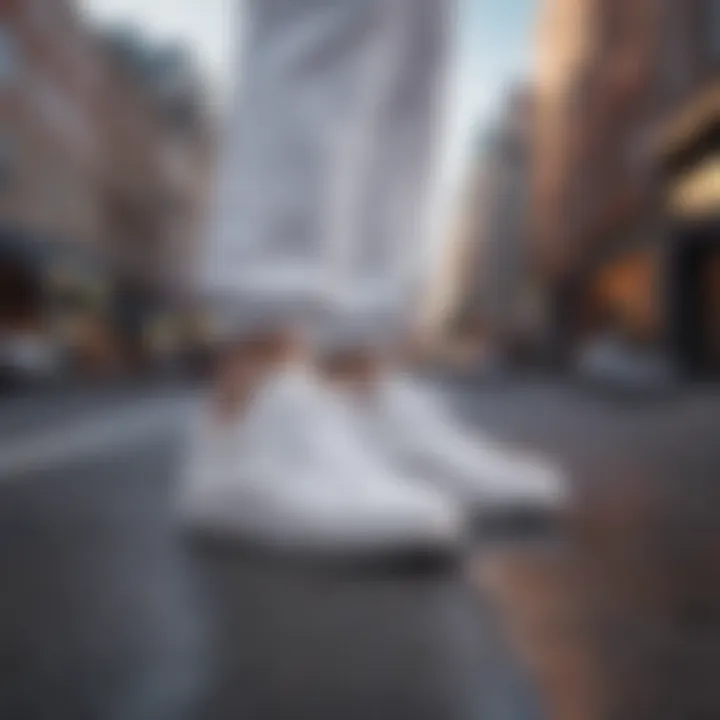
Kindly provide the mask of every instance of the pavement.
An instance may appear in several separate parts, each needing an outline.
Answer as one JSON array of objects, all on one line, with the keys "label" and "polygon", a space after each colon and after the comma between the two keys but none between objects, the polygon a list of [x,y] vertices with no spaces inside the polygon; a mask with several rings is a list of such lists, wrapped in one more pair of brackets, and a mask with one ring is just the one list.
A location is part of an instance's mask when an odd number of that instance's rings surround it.
[{"label": "pavement", "polygon": [[264,560],[249,553],[220,552],[188,546],[174,531],[171,502],[184,431],[194,402],[191,394],[164,389],[102,396],[84,395],[49,398],[14,398],[0,407],[0,578],[0,717],[4,720],[99,720],[268,718],[428,720],[474,718],[532,719],[541,717],[532,680],[507,645],[492,599],[478,592],[465,571],[455,566],[424,570],[363,568],[362,572],[315,570]]},{"label": "pavement", "polygon": [[720,464],[720,393],[712,387],[691,387],[670,396],[628,400],[588,393],[566,384],[528,381],[491,386],[445,383],[441,389],[453,409],[474,429],[553,458],[567,470],[579,505],[570,525],[567,543],[560,547],[485,548],[467,570],[449,567],[423,571],[316,572],[239,553],[216,553],[187,546],[174,532],[170,505],[185,426],[194,401],[191,394],[163,389],[101,397],[19,400],[0,407],[0,686],[0,718],[71,720],[158,718],[225,719],[341,718],[551,720],[653,720],[720,717],[720,611],[720,486],[717,481]]},{"label": "pavement", "polygon": [[530,548],[498,553],[476,565],[476,584],[493,595],[500,608],[514,650],[524,658],[538,686],[542,704],[553,720],[667,720],[720,717],[720,573],[720,442],[720,388],[711,384],[691,385],[656,394],[610,394],[564,383],[515,383],[478,392],[457,385],[449,393],[461,417],[516,446],[523,446],[556,459],[568,474],[574,488],[576,507],[567,529],[567,542],[559,553],[539,553]]}]

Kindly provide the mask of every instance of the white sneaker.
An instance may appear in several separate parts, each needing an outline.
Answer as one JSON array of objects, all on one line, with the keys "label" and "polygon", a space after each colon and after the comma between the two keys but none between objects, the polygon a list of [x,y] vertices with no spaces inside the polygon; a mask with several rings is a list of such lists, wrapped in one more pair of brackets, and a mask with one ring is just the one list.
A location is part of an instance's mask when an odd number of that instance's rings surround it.
[{"label": "white sneaker", "polygon": [[180,497],[180,509],[186,523],[193,529],[221,536],[242,538],[275,549],[320,552],[376,553],[420,549],[448,551],[459,545],[462,527],[455,505],[445,498],[402,481],[356,443],[341,412],[335,412],[329,399],[309,374],[298,370],[288,370],[261,390],[241,423],[226,429],[214,427],[208,420],[199,424]]},{"label": "white sneaker", "polygon": [[355,402],[363,432],[374,439],[374,443],[395,465],[452,495],[479,520],[490,517],[495,513],[553,513],[563,508],[568,501],[568,489],[562,473],[547,462],[515,454],[489,439],[464,433],[431,396],[403,377],[382,382],[376,397],[364,404]]}]

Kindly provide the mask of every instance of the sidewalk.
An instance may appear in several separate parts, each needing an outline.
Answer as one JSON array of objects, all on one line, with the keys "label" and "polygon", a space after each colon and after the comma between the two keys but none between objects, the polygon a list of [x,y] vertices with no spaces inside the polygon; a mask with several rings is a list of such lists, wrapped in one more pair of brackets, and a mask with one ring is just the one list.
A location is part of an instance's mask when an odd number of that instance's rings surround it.
[{"label": "sidewalk", "polygon": [[188,386],[177,381],[141,379],[130,378],[107,383],[85,383],[79,382],[67,383],[46,389],[37,389],[24,392],[0,394],[0,439],[7,440],[37,428],[79,418],[95,410],[124,401],[131,401],[157,397],[170,396],[187,390]]},{"label": "sidewalk", "polygon": [[687,717],[720,717],[720,687],[715,680],[720,660],[720,584],[717,573],[717,550],[720,546],[720,443],[716,442],[720,419],[720,395],[716,389],[693,385],[663,402],[624,403],[562,387],[528,385],[499,392],[479,389],[448,393],[459,413],[478,430],[549,455],[568,471],[577,495],[577,507],[569,521],[567,546],[552,553],[519,548],[478,559],[475,582],[491,591],[501,609],[514,644],[530,666],[554,720],[666,720]]}]

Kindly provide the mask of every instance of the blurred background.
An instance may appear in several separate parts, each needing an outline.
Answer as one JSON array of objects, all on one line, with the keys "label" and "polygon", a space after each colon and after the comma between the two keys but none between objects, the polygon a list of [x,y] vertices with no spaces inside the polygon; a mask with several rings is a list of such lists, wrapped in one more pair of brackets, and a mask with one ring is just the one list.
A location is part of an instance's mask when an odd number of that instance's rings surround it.
[{"label": "blurred background", "polygon": [[686,377],[718,374],[718,349],[718,142],[719,4],[710,0],[691,2],[548,1],[536,3],[535,38],[527,79],[508,89],[495,111],[495,120],[479,132],[457,230],[457,269],[449,284],[455,294],[455,323],[506,359],[541,359],[567,367],[643,381],[672,373]]},{"label": "blurred background", "polygon": [[[720,365],[720,262],[716,248],[718,193],[718,3],[713,0],[688,2],[524,0],[496,13],[486,0],[462,3],[443,184],[445,222],[436,247],[426,309],[437,357],[472,371],[500,365],[562,368],[644,382],[675,376],[713,375]],[[213,321],[198,309],[192,291],[209,210],[214,164],[223,134],[222,120],[233,82],[231,36],[235,17],[230,0],[215,0],[201,7],[178,0],[149,5],[128,0],[3,0],[0,44],[3,125],[0,140],[0,347],[4,374],[50,379],[111,378],[187,367],[207,343]]]},{"label": "blurred background", "polygon": [[0,5],[0,71],[2,87],[2,188],[0,204],[0,353],[7,381],[64,381],[139,375],[186,362],[205,336],[204,321],[196,312],[189,291],[201,246],[217,138],[216,121],[209,108],[207,82],[190,49],[180,42],[152,42],[144,37],[142,27],[92,22],[77,2],[41,1],[3,1]]},{"label": "blurred background", "polygon": [[[712,381],[720,376],[720,0],[465,0],[458,14],[456,68],[443,173],[444,211],[424,310],[430,342],[427,364],[439,373],[438,389],[469,426],[553,457],[569,472],[578,500],[562,545],[487,548],[472,571],[473,600],[455,579],[365,582],[339,578],[319,583],[252,563],[220,589],[237,610],[233,648],[244,671],[226,683],[242,690],[251,717],[350,717],[347,707],[369,709],[365,717],[424,718],[479,717],[473,694],[524,697],[528,684],[518,679],[518,663],[533,687],[528,707],[489,711],[486,717],[565,720],[711,720],[720,717],[720,485],[720,398]],[[192,282],[202,251],[233,76],[233,0],[0,0],[0,578],[0,661],[8,671],[0,688],[2,718],[149,717],[117,705],[135,672],[147,675],[147,698],[169,681],[146,674],[181,653],[175,644],[188,628],[168,504],[189,401],[183,381],[199,373],[213,339],[213,318],[194,298]],[[507,653],[499,652],[494,633],[507,639]]]}]

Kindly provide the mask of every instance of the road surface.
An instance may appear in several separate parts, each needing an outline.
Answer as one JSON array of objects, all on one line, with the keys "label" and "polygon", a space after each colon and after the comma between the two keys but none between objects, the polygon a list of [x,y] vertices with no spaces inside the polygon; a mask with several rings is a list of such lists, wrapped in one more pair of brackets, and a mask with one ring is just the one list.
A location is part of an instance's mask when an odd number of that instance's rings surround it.
[{"label": "road surface", "polygon": [[690,386],[643,398],[605,394],[566,385],[533,384],[512,384],[482,391],[456,387],[451,394],[460,413],[469,421],[515,444],[539,450],[560,460],[573,480],[577,504],[564,551],[550,556],[524,550],[499,554],[477,567],[477,577],[493,590],[508,624],[514,647],[521,651],[541,689],[542,701],[553,720],[648,720],[707,719],[720,717],[720,518],[720,388],[710,385]]},{"label": "road surface", "polygon": [[0,714],[4,720],[102,720],[264,718],[435,720],[491,718],[530,720],[541,716],[534,704],[532,685],[508,651],[493,608],[461,569],[344,572],[316,571],[265,561],[250,554],[217,554],[190,548],[174,534],[171,506],[176,467],[193,398],[180,393],[159,392],[104,398],[13,400],[0,408],[0,621]]},{"label": "road surface", "polygon": [[500,388],[445,386],[448,401],[468,423],[515,444],[542,451],[563,463],[577,491],[579,507],[566,546],[554,553],[533,546],[485,551],[468,571],[325,573],[265,561],[248,554],[202,554],[177,541],[170,507],[177,460],[192,398],[166,392],[108,399],[14,401],[0,409],[0,718],[67,720],[159,718],[335,719],[340,718],[534,720],[541,704],[552,720],[667,720],[720,717],[720,556],[720,394],[713,388],[690,388],[675,396],[634,402],[586,394],[567,386],[511,384]]}]

